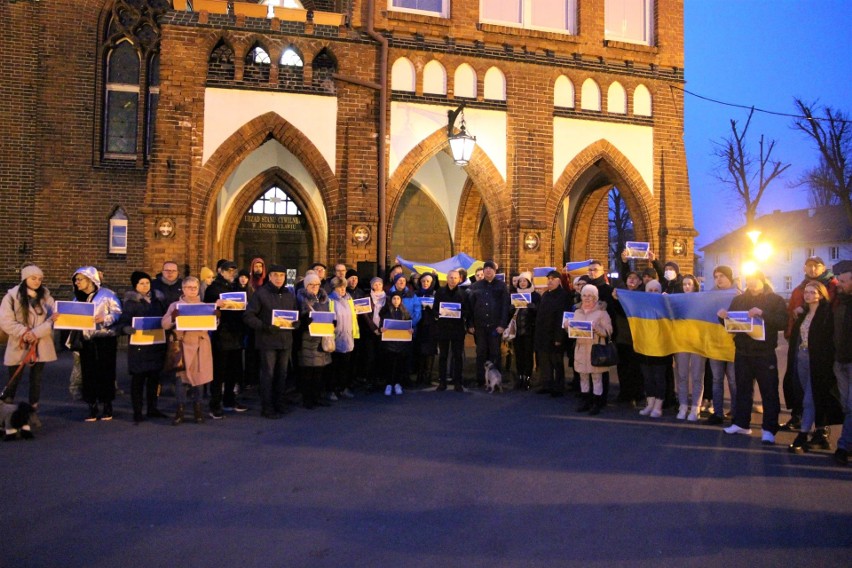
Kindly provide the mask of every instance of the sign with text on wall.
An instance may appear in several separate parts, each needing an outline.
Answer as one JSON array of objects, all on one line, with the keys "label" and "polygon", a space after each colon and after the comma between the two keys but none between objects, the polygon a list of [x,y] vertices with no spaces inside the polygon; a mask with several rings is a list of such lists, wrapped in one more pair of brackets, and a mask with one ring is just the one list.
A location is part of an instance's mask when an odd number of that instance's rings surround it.
[{"label": "sign with text on wall", "polygon": [[305,220],[304,216],[298,215],[280,215],[249,213],[245,213],[240,227],[254,231],[275,232],[287,231],[302,232],[305,230]]}]

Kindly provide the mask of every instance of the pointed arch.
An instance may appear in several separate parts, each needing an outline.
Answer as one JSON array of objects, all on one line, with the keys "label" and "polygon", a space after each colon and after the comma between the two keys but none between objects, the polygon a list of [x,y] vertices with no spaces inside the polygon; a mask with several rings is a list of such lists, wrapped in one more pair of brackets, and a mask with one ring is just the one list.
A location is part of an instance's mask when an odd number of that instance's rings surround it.
[{"label": "pointed arch", "polygon": [[463,63],[455,69],[454,78],[453,91],[455,97],[472,98],[477,98],[477,74],[474,68],[467,63]]},{"label": "pointed arch", "polygon": [[[657,250],[658,235],[652,229],[658,225],[659,212],[656,199],[638,171],[622,153],[609,141],[602,139],[589,145],[572,159],[559,177],[546,199],[544,211],[547,219],[553,219],[550,258],[557,259],[557,248],[563,245],[557,238],[557,212],[566,197],[587,201],[594,200],[598,203],[581,203],[568,225],[573,228],[585,227],[586,234],[591,226],[592,215],[613,185],[618,187],[628,207],[633,222],[637,240],[651,242],[652,249]],[[598,179],[604,181],[595,183],[593,171],[601,175]],[[572,253],[575,242],[584,240],[575,238],[572,242]]]},{"label": "pointed arch", "polygon": [[617,80],[609,86],[607,93],[607,113],[623,114],[627,114],[627,95],[623,86]]},{"label": "pointed arch", "polygon": [[416,73],[414,65],[407,57],[400,57],[393,62],[391,73],[391,89],[397,91],[414,92],[416,83]]},{"label": "pointed arch", "polygon": [[587,78],[583,83],[581,89],[581,110],[601,111],[601,89],[597,82],[591,78]]},{"label": "pointed arch", "polygon": [[506,91],[506,85],[507,83],[505,74],[497,67],[493,66],[487,70],[484,79],[484,99],[489,100],[506,101],[507,96]]},{"label": "pointed arch", "polygon": [[[230,254],[222,246],[222,240],[217,233],[217,213],[216,198],[221,187],[242,161],[269,139],[275,139],[298,159],[309,173],[316,184],[326,208],[326,219],[336,218],[340,206],[338,181],[322,154],[307,136],[276,113],[268,112],[248,122],[228,137],[198,171],[191,190],[193,197],[190,203],[192,217],[203,220],[197,225],[188,228],[189,250],[196,251],[195,265],[202,266],[202,260],[221,253]],[[342,229],[335,227],[329,227],[329,233]]]},{"label": "pointed arch", "polygon": [[426,64],[423,71],[423,94],[430,94],[447,95],[447,73],[445,67],[438,61],[433,59]]},{"label": "pointed arch", "polygon": [[[467,186],[472,186],[479,190],[495,230],[494,246],[495,251],[501,251],[504,236],[500,229],[508,229],[511,218],[511,205],[510,192],[505,181],[486,153],[477,146],[468,165],[463,167],[469,176],[463,194],[470,191]],[[402,160],[387,184],[387,234],[391,234],[393,220],[405,189],[411,181],[417,171],[437,153],[442,152],[449,154],[449,147],[445,128],[440,128],[416,145]],[[460,234],[456,232],[453,246],[458,250]],[[460,206],[457,215],[456,228],[462,211]]]}]

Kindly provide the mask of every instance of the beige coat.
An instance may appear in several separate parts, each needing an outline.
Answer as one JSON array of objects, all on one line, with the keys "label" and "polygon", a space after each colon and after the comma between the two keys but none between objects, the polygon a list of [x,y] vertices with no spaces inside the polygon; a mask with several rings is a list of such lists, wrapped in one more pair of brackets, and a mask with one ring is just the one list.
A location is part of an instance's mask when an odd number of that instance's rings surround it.
[{"label": "beige coat", "polygon": [[601,341],[600,335],[612,334],[612,325],[611,320],[605,308],[605,304],[601,302],[597,302],[596,306],[587,312],[583,308],[579,308],[575,311],[574,319],[577,321],[591,321],[596,334],[594,339],[580,338],[576,339],[574,354],[574,370],[579,373],[603,373],[609,370],[607,367],[595,367],[591,365],[591,348],[594,343]]},{"label": "beige coat", "polygon": [[[195,386],[203,385],[212,381],[213,375],[213,365],[212,348],[209,333],[205,331],[175,331],[176,336],[183,342],[183,351],[186,370],[177,373],[183,382]],[[162,319],[162,327],[167,330],[174,328],[173,314],[179,303],[191,303],[186,298],[182,297],[179,301],[171,304]],[[200,297],[196,302],[201,303]]]},{"label": "beige coat", "polygon": [[9,335],[4,358],[4,366],[18,366],[22,360],[27,349],[21,347],[20,340],[29,329],[38,337],[38,345],[37,350],[38,362],[49,362],[57,360],[53,339],[53,324],[51,317],[54,311],[54,301],[50,293],[46,291],[43,303],[42,314],[37,314],[34,309],[29,310],[29,321],[24,324],[18,293],[20,286],[16,286],[8,291],[0,306],[0,328]]}]

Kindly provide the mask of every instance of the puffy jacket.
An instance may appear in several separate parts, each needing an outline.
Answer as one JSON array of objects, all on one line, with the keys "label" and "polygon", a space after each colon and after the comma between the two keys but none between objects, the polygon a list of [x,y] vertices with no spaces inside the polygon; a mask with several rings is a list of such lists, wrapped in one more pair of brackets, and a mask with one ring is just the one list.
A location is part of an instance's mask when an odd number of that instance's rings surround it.
[{"label": "puffy jacket", "polygon": [[321,337],[311,337],[309,329],[311,319],[310,312],[314,310],[319,311],[332,311],[330,301],[326,292],[320,288],[317,295],[309,295],[303,288],[298,291],[297,296],[300,314],[300,320],[302,328],[301,345],[299,352],[299,365],[306,367],[318,367],[325,366],[331,363],[331,354],[321,350]]},{"label": "puffy jacket", "polygon": [[20,346],[20,339],[30,329],[38,338],[37,356],[39,362],[49,362],[57,359],[53,341],[53,325],[51,319],[54,312],[54,300],[46,288],[40,311],[31,307],[28,311],[28,321],[24,323],[19,297],[20,286],[16,286],[8,291],[0,307],[0,328],[9,335],[4,358],[4,365],[9,366],[19,365],[27,351]]},{"label": "puffy jacket", "polygon": [[[134,317],[156,317],[161,318],[166,312],[168,306],[165,302],[165,297],[160,291],[152,290],[150,298],[144,298],[138,291],[130,290],[124,295],[123,311],[119,320],[119,326],[123,334],[133,335],[132,321]],[[162,369],[165,357],[166,347],[163,343],[156,345],[129,345],[127,350],[128,372],[132,374],[139,374],[158,371]]]}]

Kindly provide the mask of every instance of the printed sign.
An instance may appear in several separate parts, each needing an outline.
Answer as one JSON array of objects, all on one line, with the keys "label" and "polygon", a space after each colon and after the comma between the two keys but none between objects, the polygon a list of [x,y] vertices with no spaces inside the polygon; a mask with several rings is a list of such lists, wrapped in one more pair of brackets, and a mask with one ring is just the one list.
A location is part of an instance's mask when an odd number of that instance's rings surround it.
[{"label": "printed sign", "polygon": [[272,310],[272,318],[271,324],[282,329],[293,329],[295,324],[298,320],[299,315],[298,311],[292,310]]},{"label": "printed sign", "polygon": [[461,318],[461,303],[445,302],[440,302],[439,316],[440,318],[459,319]]},{"label": "printed sign", "polygon": [[178,315],[175,319],[176,329],[180,331],[214,331],[217,327],[217,319],[215,313],[215,304],[199,303],[180,303],[177,305]]},{"label": "printed sign", "polygon": [[310,314],[312,321],[309,325],[309,330],[310,336],[315,337],[334,336],[334,329],[335,313],[330,311],[329,312],[312,310]]},{"label": "printed sign", "polygon": [[222,303],[220,307],[221,310],[238,311],[246,310],[247,300],[247,296],[246,292],[228,292],[220,294],[220,299]]},{"label": "printed sign", "polygon": [[627,241],[625,247],[628,258],[645,259],[649,258],[650,242],[641,242]]},{"label": "printed sign", "polygon": [[96,326],[94,319],[95,304],[87,302],[57,301],[55,304],[55,311],[59,316],[54,323],[54,329],[83,330],[95,330]]},{"label": "printed sign", "polygon": [[531,302],[531,293],[511,293],[511,302],[513,307],[520,309],[527,308]]},{"label": "printed sign", "polygon": [[411,320],[398,320],[386,319],[382,324],[383,328],[382,335],[382,341],[397,341],[408,342],[412,341],[413,332]]},{"label": "printed sign", "polygon": [[129,344],[140,346],[165,344],[165,331],[162,327],[162,319],[159,317],[134,317],[132,320],[132,328],[136,331],[129,337]]}]

